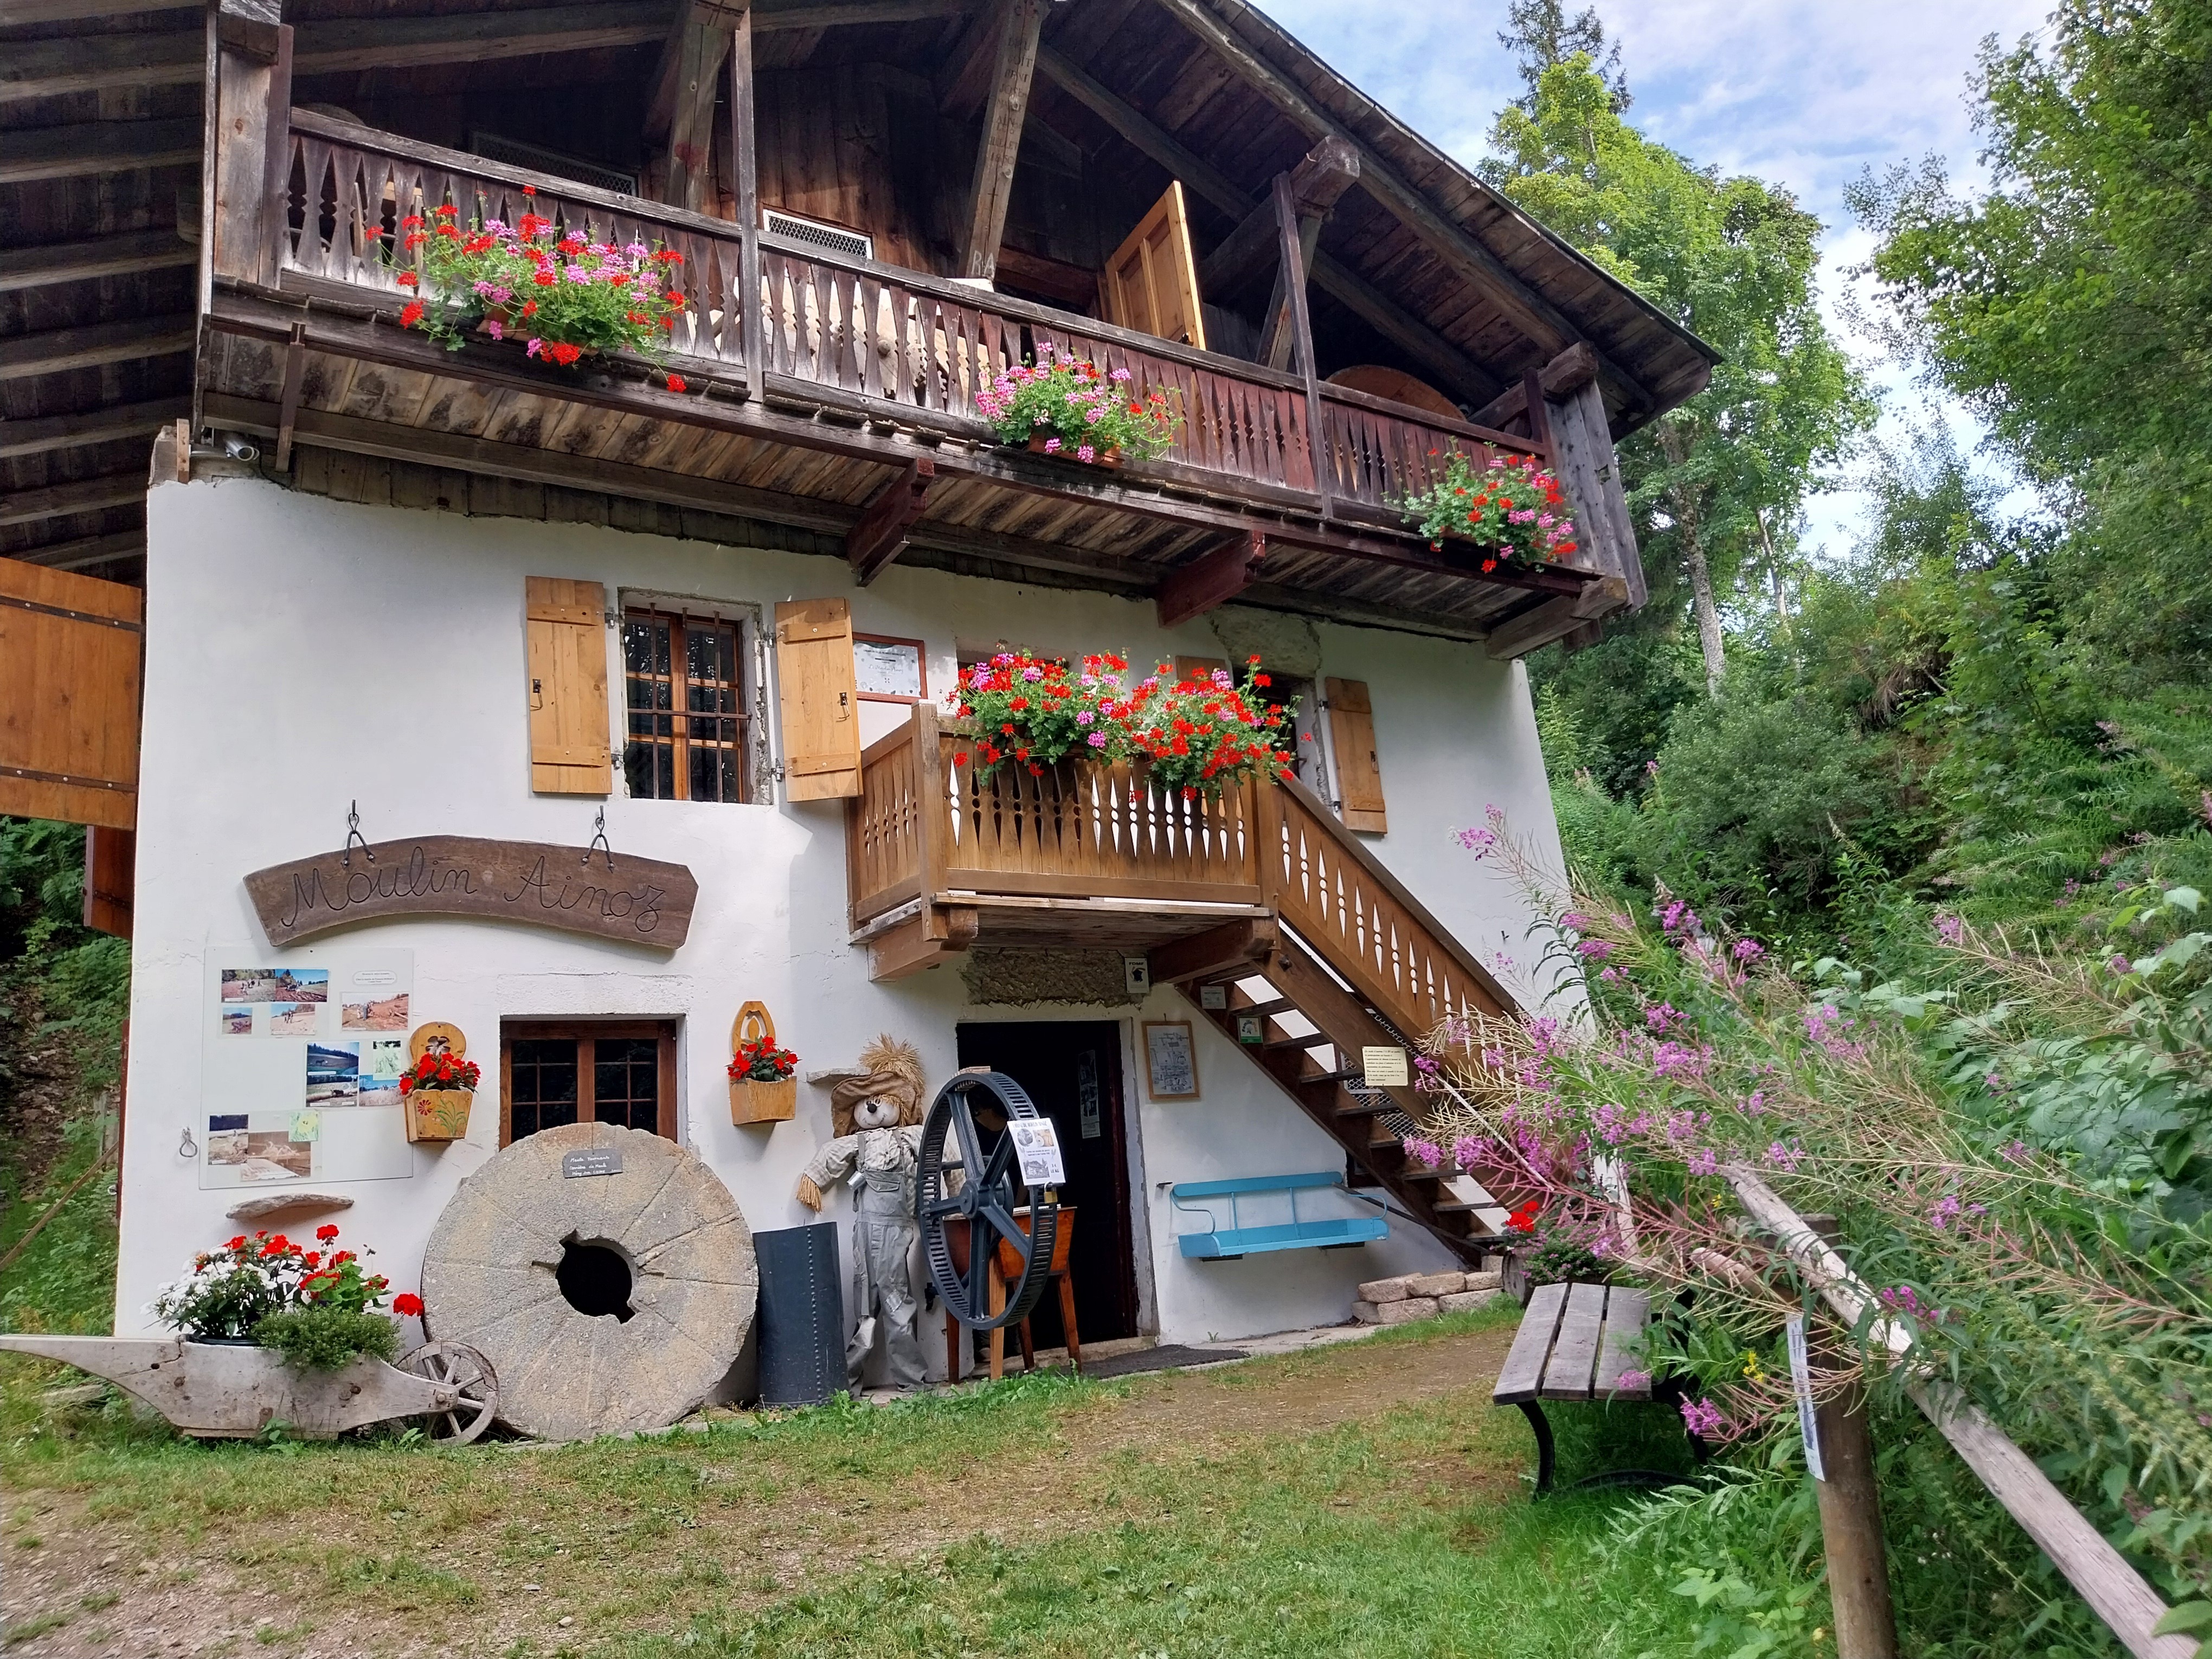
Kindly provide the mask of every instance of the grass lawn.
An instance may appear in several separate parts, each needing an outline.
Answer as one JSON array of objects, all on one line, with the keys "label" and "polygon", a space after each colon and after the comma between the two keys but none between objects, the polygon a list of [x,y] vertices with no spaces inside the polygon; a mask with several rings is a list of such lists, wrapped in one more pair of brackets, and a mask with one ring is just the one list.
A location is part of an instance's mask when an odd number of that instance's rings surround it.
[{"label": "grass lawn", "polygon": [[[283,1654],[869,1655],[1607,1656],[1676,1650],[1678,1600],[1595,1558],[1617,1497],[1528,1501],[1534,1447],[1521,1416],[1487,1400],[1518,1310],[1497,1307],[1313,1352],[1205,1373],[1088,1383],[1050,1373],[902,1403],[732,1419],[700,1432],[556,1448],[490,1444],[447,1452],[390,1437],[326,1444],[189,1443],[135,1421],[119,1404],[57,1407],[39,1392],[76,1374],[0,1355],[11,1654],[151,1653],[175,1637],[198,1651]],[[1593,1425],[1564,1424],[1564,1474],[1588,1450]]]}]

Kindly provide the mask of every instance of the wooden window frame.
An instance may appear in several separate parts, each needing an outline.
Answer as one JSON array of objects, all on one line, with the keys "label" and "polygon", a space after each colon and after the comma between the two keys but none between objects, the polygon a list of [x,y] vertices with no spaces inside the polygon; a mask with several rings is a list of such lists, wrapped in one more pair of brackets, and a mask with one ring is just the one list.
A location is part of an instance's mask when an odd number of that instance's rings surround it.
[{"label": "wooden window frame", "polygon": [[926,641],[919,639],[856,632],[852,635],[857,666],[858,646],[866,643],[913,647],[916,655],[920,694],[916,696],[856,690],[859,701],[910,705],[928,702],[929,698],[927,685],[927,652]]},{"label": "wooden window frame", "polygon": [[[689,682],[685,630],[688,625],[731,630],[732,635],[738,709],[732,718],[737,721],[736,754],[738,792],[736,800],[704,803],[723,805],[751,804],[754,799],[751,759],[754,714],[747,701],[750,690],[748,623],[742,619],[661,609],[648,604],[627,604],[620,611],[620,629],[635,623],[666,623],[670,630],[670,672],[672,760],[672,764],[676,793],[671,797],[631,795],[630,799],[690,800],[690,711],[684,707]],[[622,682],[622,741],[617,757],[623,767],[626,791],[629,787],[627,757],[632,737],[629,723],[637,714],[659,714],[663,710],[634,708],[628,699],[631,682],[626,636],[618,635]]]},{"label": "wooden window frame", "polygon": [[659,1107],[655,1133],[672,1141],[679,1140],[677,1089],[676,1024],[668,1020],[512,1019],[501,1021],[500,1037],[500,1146],[513,1145],[513,1043],[518,1040],[574,1040],[579,1043],[577,1122],[595,1122],[595,1065],[597,1039],[655,1038],[659,1042]]}]

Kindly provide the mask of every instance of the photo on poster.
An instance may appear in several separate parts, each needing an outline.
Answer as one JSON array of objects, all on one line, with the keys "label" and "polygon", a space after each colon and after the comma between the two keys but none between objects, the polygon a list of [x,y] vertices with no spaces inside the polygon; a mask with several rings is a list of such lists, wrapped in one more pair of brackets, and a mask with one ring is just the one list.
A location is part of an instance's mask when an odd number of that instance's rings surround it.
[{"label": "photo on poster", "polygon": [[223,1035],[240,1036],[251,1036],[254,1028],[254,1018],[252,1006],[227,1006],[219,1011],[219,1030]]},{"label": "photo on poster", "polygon": [[221,970],[221,1000],[227,1003],[273,1002],[321,1003],[328,1001],[329,975],[328,970],[255,968],[226,968]]},{"label": "photo on poster", "polygon": [[315,1004],[280,1002],[269,1005],[268,1034],[275,1036],[313,1036],[319,1030],[319,1007]]},{"label": "photo on poster", "polygon": [[357,1103],[362,1106],[397,1106],[404,1103],[398,1079],[408,1064],[408,1044],[404,1038],[366,1038],[360,1042],[361,1057]]},{"label": "photo on poster", "polygon": [[310,1042],[307,1047],[304,1104],[309,1108],[350,1107],[358,1103],[361,1059],[358,1042],[325,1043]]},{"label": "photo on poster", "polygon": [[295,1141],[290,1137],[289,1119],[282,1128],[254,1130],[243,1127],[247,1120],[241,1115],[210,1117],[206,1159],[210,1169],[221,1169],[241,1183],[305,1179],[313,1175],[313,1143]]},{"label": "photo on poster", "polygon": [[347,1030],[405,1031],[409,1027],[409,994],[402,992],[386,998],[362,1002],[343,1002],[341,1028]]}]

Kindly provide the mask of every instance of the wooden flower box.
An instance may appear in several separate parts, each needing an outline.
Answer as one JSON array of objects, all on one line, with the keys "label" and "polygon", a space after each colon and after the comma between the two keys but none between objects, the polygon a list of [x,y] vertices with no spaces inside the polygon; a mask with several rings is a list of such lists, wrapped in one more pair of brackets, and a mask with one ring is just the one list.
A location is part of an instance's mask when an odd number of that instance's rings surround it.
[{"label": "wooden flower box", "polygon": [[[738,1127],[792,1120],[795,1116],[798,1082],[795,1075],[771,1080],[730,1079],[732,1123]],[[763,1004],[750,1000],[742,1006],[732,1028],[732,1044],[733,1054],[746,1042],[765,1040],[773,1045],[775,1035],[773,1021]]]},{"label": "wooden flower box", "polygon": [[448,1142],[466,1139],[474,1091],[460,1090],[415,1090],[405,1097],[404,1125],[408,1142]]},{"label": "wooden flower box", "polygon": [[1122,465],[1121,453],[1117,446],[1097,453],[1093,461],[1086,463],[1081,461],[1076,452],[1077,447],[1062,440],[1060,448],[1055,451],[1047,450],[1048,434],[1033,431],[1025,446],[1029,452],[1084,465],[1096,466],[1106,470],[1120,470]]}]

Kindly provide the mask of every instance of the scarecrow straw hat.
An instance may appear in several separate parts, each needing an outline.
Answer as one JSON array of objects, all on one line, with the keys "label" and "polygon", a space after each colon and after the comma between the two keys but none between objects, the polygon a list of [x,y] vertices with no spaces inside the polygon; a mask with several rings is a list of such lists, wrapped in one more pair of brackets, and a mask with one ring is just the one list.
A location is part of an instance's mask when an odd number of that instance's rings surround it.
[{"label": "scarecrow straw hat", "polygon": [[892,1099],[899,1104],[898,1123],[904,1127],[921,1122],[926,1085],[921,1054],[915,1046],[884,1034],[863,1048],[858,1060],[865,1074],[838,1084],[833,1091],[833,1132],[839,1139],[854,1133],[854,1114],[860,1102],[871,1099]]}]

